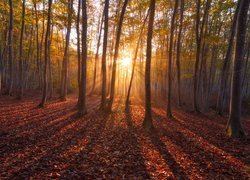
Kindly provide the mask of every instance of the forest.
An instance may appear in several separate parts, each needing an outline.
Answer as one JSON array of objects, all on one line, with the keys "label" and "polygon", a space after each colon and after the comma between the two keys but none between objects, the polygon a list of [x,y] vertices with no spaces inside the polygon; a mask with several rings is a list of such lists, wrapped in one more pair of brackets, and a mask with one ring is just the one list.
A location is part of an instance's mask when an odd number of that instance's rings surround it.
[{"label": "forest", "polygon": [[140,0],[136,1],[130,0],[0,0],[0,179],[246,179],[250,178],[250,7],[250,0]]}]

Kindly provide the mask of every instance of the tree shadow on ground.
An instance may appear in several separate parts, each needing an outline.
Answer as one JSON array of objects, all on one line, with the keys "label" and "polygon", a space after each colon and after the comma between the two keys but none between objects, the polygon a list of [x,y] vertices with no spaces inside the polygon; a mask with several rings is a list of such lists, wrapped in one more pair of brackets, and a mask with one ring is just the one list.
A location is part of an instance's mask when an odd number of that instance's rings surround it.
[{"label": "tree shadow on ground", "polygon": [[133,122],[131,111],[131,110],[129,107],[125,112],[125,117],[128,129],[128,133],[127,137],[124,137],[125,142],[128,138],[130,140],[128,146],[136,153],[131,155],[133,155],[133,157],[130,161],[130,162],[134,162],[137,165],[133,165],[132,170],[132,171],[137,172],[138,177],[145,178],[150,178],[150,176],[146,168],[145,164],[145,160],[143,156],[140,151],[138,140],[136,135],[134,134],[138,134],[137,129],[138,128],[134,127]]}]

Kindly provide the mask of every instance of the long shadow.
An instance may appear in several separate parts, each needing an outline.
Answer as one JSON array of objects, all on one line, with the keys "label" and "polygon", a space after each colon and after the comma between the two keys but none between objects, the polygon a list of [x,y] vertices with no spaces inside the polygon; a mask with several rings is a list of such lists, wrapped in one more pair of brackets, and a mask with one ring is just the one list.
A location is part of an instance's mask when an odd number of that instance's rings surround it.
[{"label": "long shadow", "polygon": [[[183,152],[184,152],[189,155],[190,158],[199,165],[204,172],[207,171],[207,166],[210,166],[211,171],[211,173],[213,168],[216,171],[220,167],[224,167],[228,168],[230,166],[236,166],[231,162],[224,159],[221,155],[214,153],[212,154],[204,149],[199,145],[198,145],[196,141],[186,135],[183,134],[182,131],[184,132],[187,130],[194,134],[194,135],[198,137],[196,138],[203,137],[198,135],[193,131],[188,128],[190,127],[179,121],[177,117],[172,120],[173,123],[168,123],[167,126],[172,130],[171,132],[165,128],[162,127],[162,131],[164,135],[165,136],[171,141],[175,144],[182,148]],[[244,177],[244,173],[243,175],[241,171],[233,170],[229,172],[238,173],[240,177]],[[159,116],[163,119],[165,118],[164,117],[154,112],[153,111],[153,115],[158,118]],[[196,131],[201,132],[200,128],[196,127]],[[227,174],[231,174],[225,170],[226,175]],[[189,122],[186,118],[187,123],[192,123],[193,122]],[[206,139],[207,140],[208,139],[204,137],[204,139]],[[187,146],[191,148],[186,148]],[[194,158],[194,154],[195,152],[195,156]],[[218,171],[219,175],[220,171]]]},{"label": "long shadow", "polygon": [[[99,117],[99,122],[95,122],[100,125],[94,127],[94,129],[89,129],[91,130],[90,134],[91,134],[89,142],[86,145],[78,154],[70,158],[68,162],[69,166],[68,166],[66,171],[60,176],[63,178],[79,178],[79,177],[83,178],[88,175],[89,175],[86,171],[86,169],[83,169],[82,166],[85,165],[87,166],[87,163],[92,163],[88,158],[88,156],[89,154],[98,142],[98,139],[102,133],[105,128],[107,122],[109,118],[109,115],[104,113],[101,115],[102,114],[97,114],[97,116],[102,116],[104,117],[102,118]],[[95,174],[102,173],[101,168],[100,168],[97,166],[95,167],[95,163],[98,163],[96,162],[92,162],[94,164],[91,166],[96,169]]]},{"label": "long shadow", "polygon": [[[15,118],[10,117],[8,118],[12,118],[10,123],[8,123],[8,127],[9,126],[15,125],[14,129],[21,129],[22,127],[29,128],[31,128],[28,126],[38,122],[39,123],[41,123],[43,119],[43,118],[49,120],[51,119],[49,117],[48,119],[48,114],[53,114],[59,111],[63,111],[68,109],[71,103],[65,103],[65,104],[48,109],[39,109],[35,111],[27,112],[25,114],[21,111],[16,112],[16,114],[20,114],[21,115]],[[23,124],[20,124],[21,123]]]},{"label": "long shadow", "polygon": [[76,145],[75,143],[85,137],[88,130],[94,126],[95,122],[93,122],[91,118],[92,114],[88,114],[89,117],[84,117],[84,119],[79,119],[76,114],[74,117],[75,122],[76,121],[83,120],[87,120],[86,124],[80,126],[78,130],[74,128],[70,129],[69,131],[64,134],[60,135],[63,139],[64,138],[62,142],[52,148],[47,149],[46,154],[39,158],[35,158],[37,159],[31,163],[29,163],[26,167],[21,169],[17,172],[11,177],[9,178],[11,179],[15,177],[31,177],[37,173],[41,173],[42,172],[47,174],[55,172],[55,168],[53,163],[67,164],[71,162],[71,159],[68,159],[61,155],[67,150],[71,148]]},{"label": "long shadow", "polygon": [[175,177],[175,178],[180,179],[189,179],[188,175],[187,175],[182,167],[177,163],[173,157],[166,148],[165,144],[161,141],[159,136],[158,136],[157,132],[155,132],[150,135],[149,136],[152,143],[158,150],[169,166],[171,171]]},{"label": "long shadow", "polygon": [[[9,146],[5,146],[1,149],[2,155],[6,156],[7,155],[11,153],[15,153],[19,151],[20,151],[26,147],[29,147],[36,144],[40,141],[51,138],[51,136],[65,127],[71,125],[69,124],[75,123],[81,119],[76,119],[76,115],[74,114],[66,118],[68,119],[63,119],[52,124],[45,124],[53,120],[50,115],[49,121],[47,118],[43,123],[45,125],[41,127],[39,126],[35,126],[34,129],[36,131],[30,131],[31,133],[20,137],[16,137],[10,141]],[[55,116],[56,119],[67,115],[67,113],[72,112],[74,112],[70,109],[66,111],[63,111]],[[97,105],[98,104],[93,104],[95,109]],[[7,154],[3,152],[7,151]],[[14,144],[14,146],[11,145]]]},{"label": "long shadow", "polygon": [[[185,152],[193,162],[196,162],[200,168],[200,171],[202,168],[202,173],[204,173],[213,177],[214,177],[215,173],[218,176],[215,176],[219,178],[231,177],[236,174],[240,177],[240,179],[245,178],[245,175],[240,171],[233,169],[232,168],[229,172],[228,169],[231,165],[231,167],[235,166],[229,162],[225,162],[223,158],[216,154],[215,153],[211,154],[206,151],[189,138],[185,136],[180,132],[177,131],[171,132],[164,128],[162,128],[163,132],[164,137],[165,136],[171,141],[175,144],[182,148],[183,152]],[[187,148],[187,146],[189,147],[191,148]]]},{"label": "long shadow", "polygon": [[[184,115],[180,114],[178,114],[176,118],[176,122],[185,128],[199,136],[203,138],[208,142],[214,146],[236,157],[246,164],[250,163],[249,162],[246,157],[242,154],[242,156],[239,156],[238,151],[235,152],[233,147],[243,148],[242,149],[242,153],[244,153],[244,147],[249,147],[250,141],[250,139],[246,139],[241,141],[233,141],[227,137],[226,136],[224,132],[224,129],[222,129],[217,126],[210,124],[206,125],[202,124],[204,123],[200,124],[194,123],[199,120],[202,121],[202,119],[191,119]],[[218,131],[219,128],[219,133]]]},{"label": "long shadow", "polygon": [[[135,127],[133,125],[131,112],[130,108],[128,109],[127,109],[125,113],[126,117],[126,121],[128,128],[128,138],[126,137],[124,137],[125,141],[129,139],[130,140],[130,144],[135,152],[138,152],[133,158],[131,162],[136,162],[136,165],[133,165],[132,170],[133,168],[133,173],[136,172],[138,172],[139,177],[141,177],[145,178],[150,179],[150,176],[147,170],[145,165],[145,161],[142,155],[141,154],[138,141],[137,138],[134,133],[137,133],[137,131]],[[140,166],[137,165],[139,164]]]}]

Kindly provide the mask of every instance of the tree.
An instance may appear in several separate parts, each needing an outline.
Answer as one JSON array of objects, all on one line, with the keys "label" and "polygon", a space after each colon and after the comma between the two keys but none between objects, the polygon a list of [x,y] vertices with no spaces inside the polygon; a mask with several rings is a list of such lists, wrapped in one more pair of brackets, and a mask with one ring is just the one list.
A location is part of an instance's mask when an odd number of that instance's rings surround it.
[{"label": "tree", "polygon": [[242,71],[243,67],[242,67],[244,59],[244,49],[246,36],[248,11],[249,7],[249,0],[242,0],[237,2],[240,3],[240,7],[238,21],[237,25],[236,44],[236,49],[234,59],[233,77],[232,81],[231,96],[230,109],[230,113],[227,125],[227,132],[230,137],[244,137],[245,133],[242,127],[241,120],[241,109],[242,103],[241,105],[242,99],[241,100],[242,94],[242,88],[241,84],[242,80]]},{"label": "tree", "polygon": [[153,28],[154,24],[155,8],[155,0],[151,0],[150,3],[150,11],[148,28],[147,43],[146,59],[145,74],[145,117],[143,122],[143,126],[147,131],[151,131],[153,128],[152,118],[151,105],[151,77],[150,79],[151,71],[151,66],[152,48],[152,44]]},{"label": "tree", "polygon": [[103,46],[102,63],[102,85],[101,102],[100,109],[103,110],[105,109],[106,103],[106,71],[106,59],[107,49],[108,31],[109,13],[109,0],[105,0],[104,13],[104,31]]},{"label": "tree", "polygon": [[219,91],[217,103],[217,112],[219,115],[223,115],[223,104],[225,96],[225,90],[227,85],[227,81],[229,72],[230,61],[231,61],[233,51],[234,43],[234,39],[236,31],[237,22],[240,6],[240,1],[242,0],[239,0],[239,2],[236,9],[230,31],[230,35],[228,43],[228,47],[222,70],[222,74],[221,75]]},{"label": "tree", "polygon": [[181,74],[180,63],[181,47],[182,41],[181,43],[182,32],[183,22],[184,6],[184,0],[181,0],[180,9],[180,20],[178,36],[177,45],[177,54],[176,59],[177,73],[178,89],[178,103],[180,107],[182,105],[181,98]]},{"label": "tree", "polygon": [[87,113],[86,104],[86,70],[87,52],[87,13],[86,0],[82,0],[82,61],[81,66],[82,64],[81,75],[81,81],[79,89],[80,93],[79,99],[78,101],[79,103],[78,108],[78,112],[80,116],[84,115]]},{"label": "tree", "polygon": [[22,21],[21,30],[20,39],[19,56],[19,84],[18,91],[19,89],[17,97],[18,99],[22,99],[23,93],[23,61],[22,57],[23,53],[23,36],[25,21],[25,0],[23,0],[22,7]]},{"label": "tree", "polygon": [[125,104],[125,110],[128,110],[129,106],[129,100],[132,86],[135,70],[136,61],[139,48],[140,43],[142,38],[144,28],[146,24],[148,16],[149,16],[149,11],[148,11],[143,23],[140,33],[137,43],[134,56],[132,62],[133,62],[132,71],[131,77],[128,90],[127,96]]},{"label": "tree", "polygon": [[78,0],[78,6],[77,17],[76,24],[77,40],[77,55],[78,65],[77,63],[78,71],[77,75],[78,89],[78,102],[77,104],[79,105],[80,89],[79,89],[81,81],[81,47],[80,43],[81,45],[80,36],[80,22],[81,6],[81,0]]},{"label": "tree", "polygon": [[94,71],[93,84],[91,92],[91,94],[94,93],[96,84],[96,80],[97,68],[97,64],[99,57],[99,51],[101,39],[102,34],[103,22],[104,12],[101,17],[99,19],[98,28],[97,28],[99,31],[98,39],[97,44],[97,48],[95,58]]},{"label": "tree", "polygon": [[205,5],[205,9],[203,14],[202,23],[200,27],[200,15],[201,1],[199,0],[197,0],[196,11],[196,26],[195,30],[196,42],[196,54],[195,67],[193,79],[194,83],[193,81],[194,88],[193,86],[193,97],[194,111],[199,113],[200,111],[198,104],[198,72],[200,60],[201,49],[202,41],[204,30],[204,26],[205,26],[208,15],[208,12],[211,4],[211,0],[207,0]]},{"label": "tree", "polygon": [[108,111],[112,111],[112,105],[114,100],[115,90],[116,71],[118,55],[119,51],[120,39],[122,27],[125,13],[128,2],[128,0],[125,0],[123,5],[120,17],[119,24],[118,24],[116,40],[115,49],[113,63],[112,73],[111,84],[110,94],[110,98],[108,106]]},{"label": "tree", "polygon": [[73,8],[73,0],[69,0],[68,3],[68,15],[67,26],[66,43],[64,52],[63,61],[62,72],[61,89],[61,100],[65,101],[66,99],[67,94],[68,74],[68,70],[69,52],[69,44],[71,29],[72,20]]},{"label": "tree", "polygon": [[172,60],[173,56],[172,58],[173,44],[174,34],[175,24],[175,20],[177,12],[178,6],[178,0],[176,0],[175,3],[174,9],[171,21],[171,25],[170,40],[169,52],[168,57],[169,61],[168,66],[168,99],[167,104],[168,102],[167,109],[167,117],[171,118],[172,117],[171,104],[171,96],[172,80]]},{"label": "tree", "polygon": [[44,45],[45,43],[44,50],[44,57],[45,61],[44,72],[43,76],[44,74],[43,90],[43,94],[42,99],[39,105],[39,107],[44,107],[45,104],[47,99],[47,92],[48,86],[47,77],[48,61],[49,57],[48,59],[48,52],[50,49],[48,48],[49,44],[50,31],[51,27],[50,29],[51,23],[51,12],[52,0],[49,0],[48,7],[47,23],[47,27],[46,31],[45,40]]},{"label": "tree", "polygon": [[36,0],[33,0],[34,7],[35,11],[35,15],[36,27],[36,47],[37,45],[36,54],[37,72],[38,76],[39,88],[41,85],[41,70],[39,60],[39,54],[40,50],[39,39],[39,29],[38,16],[37,7]]},{"label": "tree", "polygon": [[9,80],[8,85],[7,94],[12,95],[13,83],[13,74],[14,76],[13,67],[13,56],[12,47],[12,43],[13,33],[12,35],[13,29],[13,11],[12,0],[9,0],[9,24],[8,41],[8,47],[9,63]]}]

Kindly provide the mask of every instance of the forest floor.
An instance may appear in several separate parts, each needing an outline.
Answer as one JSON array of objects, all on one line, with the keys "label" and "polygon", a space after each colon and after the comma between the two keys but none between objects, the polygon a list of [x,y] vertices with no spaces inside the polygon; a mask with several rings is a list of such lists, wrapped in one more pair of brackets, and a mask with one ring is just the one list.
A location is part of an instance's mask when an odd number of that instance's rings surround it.
[{"label": "forest floor", "polygon": [[[1,96],[0,101],[0,179],[31,178],[57,178],[74,179],[115,178],[164,179],[168,178],[183,179],[246,179],[250,178],[250,139],[238,140],[232,140],[225,136],[224,130],[227,119],[217,116],[214,112],[199,115],[179,110],[174,111],[174,119],[166,119],[164,109],[158,108],[153,109],[153,121],[155,128],[152,134],[145,132],[141,127],[144,115],[144,107],[139,105],[132,105],[130,112],[124,112],[124,108],[119,101],[115,103],[114,113],[106,114],[99,111],[99,98],[89,96],[87,101],[88,114],[80,119],[76,115],[76,98],[71,97],[66,102],[50,101],[46,107],[42,109],[37,108],[39,99],[26,98],[20,102],[13,97]],[[243,123],[250,135],[250,118],[244,118]]]}]

